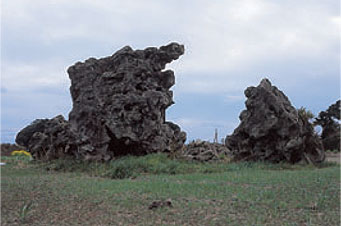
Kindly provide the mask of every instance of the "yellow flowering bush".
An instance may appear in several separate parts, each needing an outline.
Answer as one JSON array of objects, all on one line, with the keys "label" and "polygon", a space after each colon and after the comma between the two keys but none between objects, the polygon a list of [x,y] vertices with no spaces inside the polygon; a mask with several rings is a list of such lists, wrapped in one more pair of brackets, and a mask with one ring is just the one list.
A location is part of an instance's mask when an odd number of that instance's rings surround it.
[{"label": "yellow flowering bush", "polygon": [[32,155],[28,152],[24,150],[16,150],[12,152],[11,151],[11,156],[27,156],[31,158],[32,158]]}]

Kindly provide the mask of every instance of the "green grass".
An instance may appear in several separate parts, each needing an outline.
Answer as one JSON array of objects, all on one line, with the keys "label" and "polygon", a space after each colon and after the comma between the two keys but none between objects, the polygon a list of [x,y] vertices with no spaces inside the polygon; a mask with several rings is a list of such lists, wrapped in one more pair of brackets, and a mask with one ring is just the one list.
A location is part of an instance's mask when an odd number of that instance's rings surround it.
[{"label": "green grass", "polygon": [[[279,164],[275,164],[251,162],[246,162],[232,163],[222,161],[215,163],[206,163],[192,162],[176,159],[171,159],[165,154],[158,153],[139,157],[131,156],[122,157],[107,163],[78,161],[74,160],[56,160],[48,162],[34,161],[29,161],[29,158],[24,156],[10,157],[2,157],[6,161],[11,161],[17,164],[26,165],[27,167],[31,167],[49,171],[81,173],[94,177],[99,177],[115,179],[135,178],[144,175],[157,174],[155,175],[164,174],[168,175],[202,173],[204,174],[211,173],[218,173],[232,171],[238,171],[241,169],[245,169],[250,168],[255,170],[258,169],[280,170],[284,169],[297,170],[310,168],[314,169],[316,167],[312,165],[299,164],[295,165],[285,163]],[[336,165],[336,164],[327,162],[317,166],[321,168]]]},{"label": "green grass", "polygon": [[326,150],[327,153],[339,153],[340,151],[336,149],[332,150]]},{"label": "green grass", "polygon": [[[85,163],[70,161],[56,161],[49,164],[33,163],[24,158],[1,158],[8,163],[1,167],[1,171],[2,225],[166,225],[340,225],[340,165],[328,163],[319,168],[313,166],[257,163],[223,163],[213,164],[187,163],[183,161],[169,159],[163,155],[152,155],[143,157],[125,157],[109,164]],[[151,210],[147,207],[155,200],[165,200],[169,198],[172,200],[173,207],[167,207]],[[23,207],[30,205],[28,210],[23,214]]]}]

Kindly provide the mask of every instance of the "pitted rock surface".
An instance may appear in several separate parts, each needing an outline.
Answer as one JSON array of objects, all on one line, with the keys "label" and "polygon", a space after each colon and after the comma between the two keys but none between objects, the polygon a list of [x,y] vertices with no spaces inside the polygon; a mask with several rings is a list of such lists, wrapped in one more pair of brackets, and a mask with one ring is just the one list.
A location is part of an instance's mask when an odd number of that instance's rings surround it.
[{"label": "pitted rock surface", "polygon": [[186,134],[180,130],[179,126],[166,121],[165,112],[167,108],[173,104],[173,93],[170,89],[175,83],[174,71],[164,70],[167,63],[177,59],[184,53],[184,46],[176,43],[171,44],[157,48],[151,47],[144,50],[134,50],[128,46],[123,48],[110,57],[99,59],[90,58],[83,63],[77,63],[68,69],[69,76],[71,80],[71,92],[73,103],[73,108],[69,115],[69,120],[72,130],[81,137],[83,145],[79,145],[79,151],[91,159],[110,159],[114,156],[131,154],[136,155],[143,155],[148,153],[174,151],[182,147],[186,138]]},{"label": "pitted rock surface", "polygon": [[11,154],[13,151],[24,150],[25,148],[25,147],[14,144],[6,143],[1,143],[0,146],[0,155],[3,156],[11,156]]},{"label": "pitted rock surface", "polygon": [[226,145],[233,153],[234,159],[239,160],[256,161],[283,162],[296,163],[304,160],[308,162],[318,163],[324,161],[325,157],[323,147],[321,141],[315,133],[312,125],[304,118],[299,116],[297,111],[291,104],[288,98],[276,87],[271,85],[269,80],[263,79],[258,87],[250,87],[245,90],[246,102],[246,110],[242,111],[239,117],[241,121],[240,125],[236,128],[231,136],[227,136],[225,141]]},{"label": "pitted rock surface", "polygon": [[228,148],[223,144],[207,142],[208,141],[194,141],[184,146],[183,152],[182,153],[182,157],[187,160],[193,160],[203,162],[211,162],[229,159],[231,156],[231,154]]},{"label": "pitted rock surface", "polygon": [[53,157],[59,153],[66,153],[80,159],[106,161],[121,155],[142,155],[154,152],[175,152],[182,149],[186,138],[186,133],[182,131],[179,126],[171,122],[166,121],[166,109],[173,104],[173,94],[170,89],[175,83],[174,71],[164,70],[167,63],[177,59],[184,53],[184,46],[176,43],[172,43],[159,48],[151,47],[141,50],[134,50],[128,45],[111,56],[100,59],[91,58],[83,62],[79,62],[69,68],[68,73],[71,80],[70,90],[74,107],[69,114],[69,122],[59,116],[50,120],[37,120],[19,132],[16,139],[17,143],[26,147],[32,152],[41,154],[35,154],[36,158],[40,158],[47,153]]},{"label": "pitted rock surface", "polygon": [[34,121],[28,126],[23,129],[17,134],[16,139],[16,143],[27,148],[35,159],[48,160],[64,157],[76,157],[77,153],[76,140],[74,136],[71,132],[69,127],[69,123],[65,120],[63,116],[59,115],[54,118],[50,119],[38,119]]}]

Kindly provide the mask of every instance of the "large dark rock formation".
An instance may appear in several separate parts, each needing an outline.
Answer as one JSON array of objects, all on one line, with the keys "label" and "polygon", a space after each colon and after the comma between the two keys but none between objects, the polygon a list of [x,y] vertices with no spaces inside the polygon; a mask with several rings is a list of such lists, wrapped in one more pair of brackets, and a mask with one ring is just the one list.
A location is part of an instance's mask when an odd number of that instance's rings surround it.
[{"label": "large dark rock formation", "polygon": [[333,104],[325,111],[321,111],[318,116],[315,120],[315,125],[320,125],[322,128],[322,132],[321,136],[323,144],[325,150],[336,150],[340,152],[340,140],[341,136],[340,132],[341,126],[340,128],[340,123],[338,122],[341,118],[341,100],[338,100],[337,102]]},{"label": "large dark rock formation", "polygon": [[[175,83],[174,71],[164,70],[166,64],[179,58],[184,52],[184,46],[176,43],[171,44],[157,48],[151,47],[144,50],[134,50],[128,46],[123,48],[110,57],[99,59],[90,58],[83,63],[79,62],[69,68],[68,73],[71,80],[71,92],[73,107],[69,115],[69,121],[64,128],[72,139],[67,141],[62,138],[63,142],[64,152],[76,152],[75,156],[80,156],[85,159],[102,160],[110,160],[115,156],[131,154],[136,156],[154,152],[171,152],[181,149],[186,139],[186,135],[176,124],[166,121],[165,112],[167,108],[173,104],[173,93],[170,89]],[[39,147],[40,143],[45,143],[45,137],[35,137],[35,132],[41,132],[41,127],[46,128],[49,121],[40,121],[26,128],[18,134],[17,142],[27,147],[32,151],[30,144],[33,138],[40,141],[35,146]],[[28,136],[22,136],[23,131],[30,131]],[[51,144],[53,148],[57,148],[54,139]]]},{"label": "large dark rock formation", "polygon": [[226,137],[226,146],[232,151],[233,155],[236,160],[260,161],[267,161],[276,163],[281,161],[295,163],[305,159],[308,162],[318,163],[324,161],[325,156],[321,142],[315,133],[312,126],[307,119],[299,116],[297,111],[291,104],[288,98],[276,87],[271,85],[269,80],[263,79],[258,87],[250,87],[245,90],[245,95],[248,99],[245,103],[247,109],[241,112],[239,117],[241,122],[232,135]]}]

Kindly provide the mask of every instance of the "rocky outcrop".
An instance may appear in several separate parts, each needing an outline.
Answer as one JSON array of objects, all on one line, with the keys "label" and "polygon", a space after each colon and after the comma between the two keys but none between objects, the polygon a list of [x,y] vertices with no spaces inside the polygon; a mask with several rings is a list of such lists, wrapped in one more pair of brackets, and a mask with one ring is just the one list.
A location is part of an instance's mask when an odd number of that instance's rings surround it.
[{"label": "rocky outcrop", "polygon": [[24,147],[16,145],[17,144],[3,143],[1,144],[0,145],[0,156],[10,156],[13,151],[17,151],[24,150]]},{"label": "rocky outcrop", "polygon": [[[18,134],[17,142],[29,148],[30,152],[37,152],[60,153],[56,150],[65,149],[61,151],[83,159],[98,160],[109,160],[116,156],[125,155],[142,155],[154,152],[174,152],[182,148],[186,139],[186,133],[182,132],[179,126],[171,122],[166,121],[166,109],[173,104],[173,94],[170,89],[175,83],[174,71],[164,70],[167,63],[177,59],[184,53],[184,46],[175,43],[157,48],[151,47],[144,50],[134,50],[128,45],[111,56],[100,59],[91,58],[83,62],[79,62],[69,68],[68,73],[71,80],[70,90],[74,107],[70,113],[68,122],[58,117],[59,123],[55,123],[56,118],[51,120],[39,120],[27,127]],[[59,130],[58,134],[48,128],[52,122],[54,130]],[[39,154],[35,157],[41,158]]]},{"label": "rocky outcrop", "polygon": [[68,122],[64,118],[62,115],[59,115],[54,118],[50,119],[38,119],[34,121],[28,126],[23,129],[17,134],[16,139],[16,143],[27,148],[31,154],[35,159],[48,160],[59,158],[72,157],[72,158],[77,156],[77,147],[76,142],[75,135],[71,133]]},{"label": "rocky outcrop", "polygon": [[325,157],[321,141],[315,133],[313,127],[307,119],[299,116],[296,109],[292,106],[288,98],[276,87],[271,85],[269,79],[263,79],[258,87],[250,87],[245,90],[246,102],[246,110],[242,111],[239,117],[241,121],[240,125],[235,129],[232,135],[226,137],[226,145],[233,153],[234,159],[239,160],[256,161],[283,162],[296,163],[304,160],[308,162],[318,163],[324,161]]},{"label": "rocky outcrop", "polygon": [[203,162],[210,162],[224,160],[228,159],[232,156],[229,150],[225,145],[217,143],[213,143],[205,141],[193,141],[185,146],[181,156],[182,157],[187,160],[193,160]]},{"label": "rocky outcrop", "polygon": [[318,116],[315,120],[315,125],[320,125],[322,128],[321,138],[322,138],[323,145],[326,151],[327,150],[336,151],[340,152],[341,138],[341,129],[339,121],[341,118],[341,100],[338,100],[337,102],[333,104],[325,111],[321,111]]},{"label": "rocky outcrop", "polygon": [[174,151],[181,148],[186,138],[186,134],[176,125],[170,122],[166,122],[165,112],[167,108],[173,104],[173,93],[168,89],[175,84],[174,72],[170,70],[163,71],[166,64],[179,58],[184,52],[184,46],[174,43],[158,48],[148,48],[144,50],[133,50],[128,45],[109,57],[97,60],[92,58],[87,60],[83,63],[77,63],[68,69],[69,76],[71,80],[71,92],[73,103],[73,108],[69,115],[69,120],[72,130],[81,137],[83,145],[79,146],[79,151],[89,158],[108,160],[114,156],[131,154],[136,155],[142,155],[154,152]]}]

